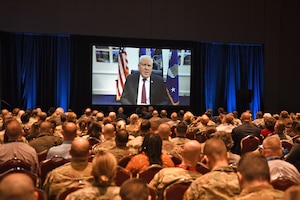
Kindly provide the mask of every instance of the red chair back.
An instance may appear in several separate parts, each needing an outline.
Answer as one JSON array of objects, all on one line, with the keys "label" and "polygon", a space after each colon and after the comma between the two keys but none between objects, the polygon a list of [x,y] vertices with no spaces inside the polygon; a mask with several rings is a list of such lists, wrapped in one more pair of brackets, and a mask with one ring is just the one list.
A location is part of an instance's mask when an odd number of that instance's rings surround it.
[{"label": "red chair back", "polygon": [[241,154],[242,154],[256,150],[259,146],[260,145],[260,141],[259,138],[256,137],[251,135],[249,135],[247,136],[242,139],[240,144],[241,148]]},{"label": "red chair back", "polygon": [[121,186],[123,182],[124,182],[129,179],[132,178],[132,173],[124,168],[120,166],[118,166],[117,169],[115,181],[115,183],[117,186]]},{"label": "red chair back", "polygon": [[188,188],[192,182],[194,180],[190,179],[181,179],[173,183],[167,187],[164,191],[164,200],[182,200],[185,192]]},{"label": "red chair back", "polygon": [[286,177],[279,177],[276,179],[271,181],[271,185],[276,189],[284,191],[290,187],[294,185],[299,185],[296,182]]},{"label": "red chair back", "polygon": [[142,171],[137,174],[137,178],[138,178],[142,179],[148,183],[150,183],[150,182],[153,178],[156,173],[162,169],[162,166],[157,164],[154,164],[150,166],[146,169]]},{"label": "red chair back", "polygon": [[26,161],[19,159],[16,157],[15,157],[11,159],[6,161],[0,165],[0,174],[1,174],[11,169],[16,168],[21,168],[25,170],[31,171],[31,164],[26,162]]},{"label": "red chair back", "polygon": [[40,164],[40,173],[41,183],[43,183],[46,178],[46,177],[49,172],[57,167],[61,166],[70,161],[60,156],[56,156],[58,155],[54,156],[53,157],[43,161]]}]

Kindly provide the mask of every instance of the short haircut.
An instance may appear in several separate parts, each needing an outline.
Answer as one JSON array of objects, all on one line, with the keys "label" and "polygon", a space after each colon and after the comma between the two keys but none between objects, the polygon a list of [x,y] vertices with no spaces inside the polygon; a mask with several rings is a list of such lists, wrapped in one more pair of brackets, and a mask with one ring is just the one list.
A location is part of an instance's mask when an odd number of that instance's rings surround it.
[{"label": "short haircut", "polygon": [[89,154],[90,146],[89,141],[87,139],[80,137],[76,138],[72,141],[70,152],[72,156],[72,157],[81,158],[82,158],[88,155]]},{"label": "short haircut", "polygon": [[179,134],[185,134],[187,130],[187,124],[185,122],[181,121],[182,122],[178,122],[176,126],[176,132]]},{"label": "short haircut", "polygon": [[251,152],[244,154],[241,158],[238,164],[237,171],[241,173],[244,179],[249,182],[256,181],[254,180],[261,181],[265,181],[270,182],[270,176],[269,167],[266,158],[260,154],[255,152]]},{"label": "short haircut", "polygon": [[123,200],[147,200],[150,193],[149,189],[145,181],[141,179],[134,178],[126,181],[121,185],[120,190],[120,195],[122,199]]},{"label": "short haircut", "polygon": [[217,138],[211,138],[205,142],[204,149],[204,155],[205,155],[211,160],[214,162],[218,160],[228,159],[227,158],[227,149],[224,142],[221,139]]},{"label": "short haircut", "polygon": [[141,124],[140,125],[140,130],[144,132],[146,132],[150,130],[151,126],[150,121],[148,120],[142,120]]},{"label": "short haircut", "polygon": [[116,139],[119,143],[123,143],[123,144],[128,142],[128,138],[129,136],[128,132],[124,129],[122,129],[116,132]]}]

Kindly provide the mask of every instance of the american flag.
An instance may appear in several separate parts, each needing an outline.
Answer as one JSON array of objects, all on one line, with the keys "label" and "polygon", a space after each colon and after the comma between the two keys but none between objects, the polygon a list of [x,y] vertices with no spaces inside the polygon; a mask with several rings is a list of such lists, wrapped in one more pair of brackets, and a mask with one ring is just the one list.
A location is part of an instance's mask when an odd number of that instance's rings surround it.
[{"label": "american flag", "polygon": [[124,48],[120,48],[118,59],[118,74],[117,85],[117,89],[116,100],[119,101],[123,91],[124,86],[126,79],[127,75],[128,77],[129,72],[127,56],[126,50],[125,52]]}]

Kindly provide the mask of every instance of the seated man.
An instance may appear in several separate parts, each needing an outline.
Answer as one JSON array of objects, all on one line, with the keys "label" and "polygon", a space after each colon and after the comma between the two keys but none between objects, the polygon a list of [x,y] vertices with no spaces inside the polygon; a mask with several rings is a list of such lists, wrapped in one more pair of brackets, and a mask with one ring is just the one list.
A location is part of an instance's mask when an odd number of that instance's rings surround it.
[{"label": "seated man", "polygon": [[262,155],[264,155],[268,161],[268,163],[270,171],[271,181],[274,180],[279,177],[282,176],[286,177],[300,184],[300,175],[296,167],[293,165],[281,159],[282,157],[283,150],[280,139],[277,135],[273,135],[268,137],[264,139],[262,147]]},{"label": "seated man", "polygon": [[45,121],[41,123],[39,129],[39,133],[37,137],[33,140],[29,142],[29,145],[33,147],[36,151],[38,153],[39,153],[45,150],[49,150],[51,147],[56,146],[62,144],[62,138],[53,135],[54,131],[53,128],[53,124],[50,123],[52,122],[46,121]]},{"label": "seated man", "polygon": [[35,190],[35,187],[33,182],[31,178],[27,175],[23,173],[13,173],[6,176],[1,180],[0,185],[0,199],[3,200],[11,200],[15,199],[22,200],[38,200],[38,194]]},{"label": "seated man", "polygon": [[224,143],[221,139],[213,138],[205,141],[204,152],[205,158],[207,165],[211,171],[205,174],[194,181],[187,190],[185,194],[184,199],[192,200],[211,199],[219,199],[230,200],[240,193],[240,189],[236,173],[234,171],[231,167],[228,166],[228,160],[229,156],[226,147]]},{"label": "seated man", "polygon": [[122,129],[118,131],[117,130],[115,138],[116,146],[109,150],[108,151],[114,155],[118,161],[124,157],[129,155],[130,154],[134,154],[134,150],[130,151],[130,148],[126,146],[126,145],[128,141],[128,136],[129,138],[128,132],[124,129]]},{"label": "seated man", "polygon": [[77,127],[75,123],[73,122],[65,122],[62,126],[62,134],[64,139],[62,144],[57,146],[51,147],[48,151],[47,155],[47,159],[57,155],[64,157],[66,159],[71,159],[71,156],[69,152],[70,147],[72,142],[76,136],[77,132]]},{"label": "seated man", "polygon": [[196,171],[196,166],[200,159],[201,161],[200,155],[201,157],[201,145],[198,141],[194,140],[192,140],[186,143],[185,142],[184,148],[182,152],[182,157],[183,159],[181,164],[175,167],[164,168],[159,171],[154,177],[149,184],[149,186],[154,188],[157,192],[158,196],[159,199],[163,199],[163,193],[167,186],[176,181],[180,179],[196,179],[202,175],[200,173]]},{"label": "seated man", "polygon": [[178,148],[182,150],[183,150],[184,144],[189,141],[191,140],[187,138],[186,137],[187,129],[187,125],[186,123],[181,121],[182,122],[178,122],[175,129],[176,137],[171,139],[171,142],[176,146],[178,147],[175,149],[179,149]]},{"label": "seated man", "polygon": [[111,149],[115,147],[116,146],[115,139],[115,127],[112,123],[108,123],[104,125],[103,129],[103,133],[104,140],[103,142],[96,145],[92,148],[94,154],[95,154],[100,151],[106,151]]},{"label": "seated man", "polygon": [[8,143],[7,143],[0,145],[0,164],[4,163],[6,161],[14,158],[15,157],[24,161],[30,164],[31,166],[31,172],[36,173],[38,172],[39,166],[38,157],[36,152],[35,149],[26,143],[23,142],[22,137],[24,133],[20,123],[16,120],[9,120],[6,124],[6,128],[5,132],[7,137],[8,137]]},{"label": "seated man", "polygon": [[121,98],[121,104],[126,105],[169,105],[171,104],[166,91],[166,87],[163,78],[160,76],[152,73],[153,64],[153,60],[150,56],[144,55],[140,57],[138,68],[140,73],[134,73],[128,76],[126,80]]},{"label": "seated man", "polygon": [[83,187],[91,184],[93,180],[93,176],[91,175],[92,167],[91,163],[88,160],[91,153],[90,149],[90,145],[87,139],[79,137],[73,140],[70,151],[71,158],[71,162],[67,163],[64,165],[56,168],[50,172],[49,172],[45,181],[43,187],[45,191],[48,195],[49,200],[54,199],[65,189],[73,187]]},{"label": "seated man", "polygon": [[236,200],[246,200],[261,199],[265,200],[274,199],[278,199],[278,200],[283,198],[283,192],[279,190],[274,189],[270,182],[270,176],[268,164],[266,159],[261,155],[252,151],[251,153],[247,153],[241,157],[241,159],[238,165],[237,172],[238,177],[240,185],[242,189],[240,195],[236,197]]}]

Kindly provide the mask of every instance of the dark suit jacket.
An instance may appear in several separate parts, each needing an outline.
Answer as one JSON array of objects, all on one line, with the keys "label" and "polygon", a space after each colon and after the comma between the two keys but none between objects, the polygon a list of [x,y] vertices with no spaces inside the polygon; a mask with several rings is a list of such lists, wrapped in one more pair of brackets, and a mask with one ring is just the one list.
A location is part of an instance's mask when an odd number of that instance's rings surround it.
[{"label": "dark suit jacket", "polygon": [[[152,73],[150,77],[150,104],[153,105],[171,105],[170,101],[167,94],[165,84],[162,77]],[[140,73],[136,73],[129,75],[126,80],[122,95],[120,100],[122,105],[136,105],[137,100],[138,88]]]},{"label": "dark suit jacket", "polygon": [[243,138],[249,135],[255,136],[260,139],[261,142],[262,140],[262,139],[260,135],[260,129],[253,125],[248,123],[243,123],[243,124],[237,127],[232,130],[232,138],[234,142],[234,146],[232,147],[231,152],[236,154],[241,155],[241,148],[240,143],[242,139]]}]

